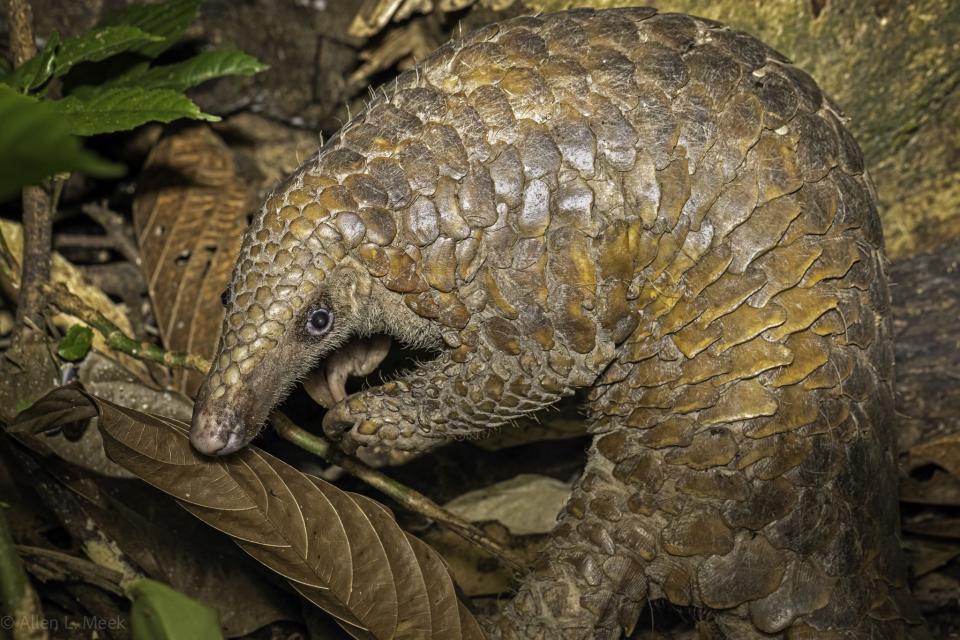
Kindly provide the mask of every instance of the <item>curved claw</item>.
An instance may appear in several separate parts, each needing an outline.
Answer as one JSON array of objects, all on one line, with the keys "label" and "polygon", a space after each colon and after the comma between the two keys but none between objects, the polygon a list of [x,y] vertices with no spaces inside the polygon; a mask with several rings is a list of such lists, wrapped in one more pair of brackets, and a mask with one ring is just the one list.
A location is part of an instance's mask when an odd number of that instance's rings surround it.
[{"label": "curved claw", "polygon": [[429,438],[420,428],[416,417],[390,406],[372,390],[367,390],[351,396],[328,410],[323,420],[323,430],[331,440],[337,441],[344,452],[358,457],[372,466],[379,466],[401,464],[438,445],[440,441],[435,438]]},{"label": "curved claw", "polygon": [[346,382],[349,377],[362,377],[370,374],[380,365],[389,353],[391,341],[388,336],[378,335],[368,339],[355,338],[342,347],[331,353],[327,359],[304,380],[303,385],[304,389],[317,404],[329,409],[346,398]]}]

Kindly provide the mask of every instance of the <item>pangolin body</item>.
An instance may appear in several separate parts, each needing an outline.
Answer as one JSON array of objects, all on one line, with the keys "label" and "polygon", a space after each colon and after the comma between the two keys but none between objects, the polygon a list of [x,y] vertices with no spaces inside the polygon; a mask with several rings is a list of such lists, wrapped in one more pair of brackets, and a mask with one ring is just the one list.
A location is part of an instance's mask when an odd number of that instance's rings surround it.
[{"label": "pangolin body", "polygon": [[910,617],[899,538],[888,297],[875,197],[856,143],[813,80],[763,43],[714,22],[642,8],[572,11],[507,20],[445,45],[379,95],[267,199],[248,231],[225,301],[227,311],[219,354],[197,402],[191,439],[200,451],[225,454],[247,444],[294,380],[351,337],[387,333],[408,344],[438,349],[437,357],[396,380],[352,395],[329,410],[323,423],[328,433],[368,452],[418,451],[453,437],[471,436],[528,415],[582,389],[593,440],[586,468],[538,565],[500,616],[488,624],[491,638],[615,638],[632,627],[648,599],[708,610],[699,627],[712,638],[906,638],[922,633]]}]

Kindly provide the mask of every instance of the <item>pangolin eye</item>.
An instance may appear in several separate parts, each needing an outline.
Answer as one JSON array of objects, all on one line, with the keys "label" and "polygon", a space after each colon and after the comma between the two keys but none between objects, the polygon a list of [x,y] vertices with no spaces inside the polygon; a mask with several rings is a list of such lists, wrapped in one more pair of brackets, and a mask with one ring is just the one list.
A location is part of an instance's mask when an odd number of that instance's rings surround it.
[{"label": "pangolin eye", "polygon": [[333,322],[333,315],[332,311],[322,307],[313,310],[310,312],[306,326],[307,331],[311,336],[319,337],[327,333],[332,328]]},{"label": "pangolin eye", "polygon": [[229,286],[220,294],[220,300],[223,307],[227,307],[231,300],[232,296],[232,292]]}]

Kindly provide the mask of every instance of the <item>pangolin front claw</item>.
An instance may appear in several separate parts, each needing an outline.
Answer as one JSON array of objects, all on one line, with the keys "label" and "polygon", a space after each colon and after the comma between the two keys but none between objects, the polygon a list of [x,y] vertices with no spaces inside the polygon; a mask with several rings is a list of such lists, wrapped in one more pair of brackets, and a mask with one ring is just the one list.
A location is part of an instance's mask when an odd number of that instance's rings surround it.
[{"label": "pangolin front claw", "polygon": [[400,465],[435,445],[437,440],[429,439],[419,431],[416,415],[407,415],[391,402],[367,390],[353,395],[328,410],[323,420],[324,431],[330,439],[336,441],[344,452],[358,457],[372,466]]}]

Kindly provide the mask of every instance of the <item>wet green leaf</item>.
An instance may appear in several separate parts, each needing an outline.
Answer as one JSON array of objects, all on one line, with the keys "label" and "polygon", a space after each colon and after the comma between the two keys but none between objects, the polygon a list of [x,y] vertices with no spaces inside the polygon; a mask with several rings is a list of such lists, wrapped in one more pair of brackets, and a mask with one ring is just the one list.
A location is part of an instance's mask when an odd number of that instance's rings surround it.
[{"label": "wet green leaf", "polygon": [[30,91],[42,85],[53,76],[56,55],[60,42],[59,34],[54,31],[41,51],[18,67],[4,82],[19,91]]},{"label": "wet green leaf", "polygon": [[132,633],[134,640],[182,640],[194,638],[213,639],[222,638],[218,614],[214,609],[177,591],[165,584],[149,579],[142,579],[131,582],[126,588],[128,596],[132,599],[131,618]]},{"label": "wet green leaf", "polygon": [[123,77],[110,82],[110,86],[133,86],[158,89],[169,89],[182,91],[206,81],[223,76],[238,75],[250,76],[269,67],[253,57],[233,48],[225,48],[201,53],[183,62],[146,69],[141,69],[139,73],[128,73]]},{"label": "wet green leaf", "polygon": [[155,4],[135,4],[107,15],[101,22],[101,26],[114,25],[126,25],[133,26],[161,38],[160,41],[142,45],[134,49],[135,52],[148,57],[155,57],[175,43],[198,15],[201,0],[169,0]]},{"label": "wet green leaf", "polygon": [[58,355],[65,360],[72,362],[82,360],[89,352],[92,346],[93,332],[89,327],[78,324],[71,326],[67,333],[58,346]]},{"label": "wet green leaf", "polygon": [[58,77],[67,73],[71,68],[80,63],[100,61],[122,52],[135,50],[142,46],[162,42],[164,38],[152,34],[133,26],[122,25],[98,27],[63,41],[57,54],[53,60],[52,74]]},{"label": "wet green leaf", "polygon": [[4,159],[3,169],[0,173],[0,201],[13,195],[23,186],[38,183],[54,173],[68,171],[81,171],[89,175],[102,177],[123,175],[123,167],[107,161],[84,149],[78,139],[72,135],[69,127],[52,105],[21,94],[6,86],[0,86],[0,144],[0,158]]},{"label": "wet green leaf", "polygon": [[155,121],[164,123],[181,118],[218,121],[219,117],[202,112],[196,104],[180,92],[164,89],[144,89],[133,87],[115,87],[101,90],[97,89],[71,96],[54,103],[55,109],[64,119],[72,133],[86,136],[132,129],[147,122]]}]

